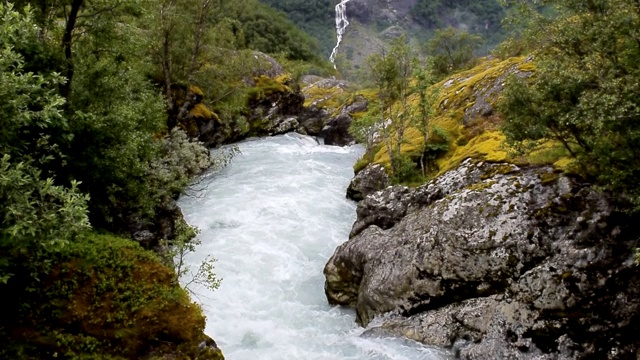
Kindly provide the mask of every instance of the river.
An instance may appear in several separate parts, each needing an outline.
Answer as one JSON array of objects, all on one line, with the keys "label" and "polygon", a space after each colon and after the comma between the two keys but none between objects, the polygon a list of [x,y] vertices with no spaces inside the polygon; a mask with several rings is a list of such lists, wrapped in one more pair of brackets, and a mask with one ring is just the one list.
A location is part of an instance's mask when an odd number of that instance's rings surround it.
[{"label": "river", "polygon": [[323,267],[337,246],[346,240],[355,217],[355,203],[345,199],[345,191],[353,174],[352,165],[362,153],[361,147],[334,147],[319,145],[314,138],[293,134],[246,141],[239,144],[241,152],[228,167],[216,173],[207,174],[195,187],[197,191],[180,199],[179,203],[188,222],[201,230],[199,237],[202,243],[186,260],[193,268],[209,254],[217,258],[216,273],[223,279],[220,288],[213,292],[193,285],[194,299],[201,304],[207,318],[206,332],[217,341],[227,360],[326,360],[353,359],[394,360],[428,360],[445,358],[439,351],[407,340],[378,338],[361,336],[364,330],[356,325],[354,311],[328,305],[323,288],[324,284]]}]

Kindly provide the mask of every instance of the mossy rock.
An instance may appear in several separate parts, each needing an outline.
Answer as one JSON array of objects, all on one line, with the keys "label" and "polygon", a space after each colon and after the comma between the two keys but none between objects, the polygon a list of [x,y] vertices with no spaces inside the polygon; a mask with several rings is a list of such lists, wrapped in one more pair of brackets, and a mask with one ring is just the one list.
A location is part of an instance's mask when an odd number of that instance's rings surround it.
[{"label": "mossy rock", "polygon": [[177,282],[173,270],[164,265],[157,255],[142,248],[135,242],[113,236],[90,234],[86,239],[72,243],[55,256],[48,269],[42,269],[38,279],[25,293],[16,294],[21,306],[10,329],[3,329],[11,335],[0,351],[0,357],[31,359],[50,358],[123,359],[146,358],[151,354],[172,354],[173,358],[195,358],[200,351],[199,345],[208,338],[204,333],[205,319],[199,306],[193,303]]}]

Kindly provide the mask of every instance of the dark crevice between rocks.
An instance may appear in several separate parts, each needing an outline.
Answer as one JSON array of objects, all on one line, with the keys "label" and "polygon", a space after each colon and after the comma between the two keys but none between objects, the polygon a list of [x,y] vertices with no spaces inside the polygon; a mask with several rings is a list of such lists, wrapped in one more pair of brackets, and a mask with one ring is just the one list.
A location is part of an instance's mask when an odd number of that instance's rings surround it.
[{"label": "dark crevice between rocks", "polygon": [[499,294],[503,294],[506,290],[508,284],[506,280],[496,282],[492,282],[487,286],[482,286],[482,290],[477,289],[484,283],[480,282],[471,282],[461,285],[457,285],[455,281],[450,281],[442,280],[442,286],[445,290],[445,295],[438,297],[433,297],[427,294],[421,294],[413,298],[409,298],[408,302],[416,305],[407,309],[401,309],[400,314],[405,317],[410,317],[425,312],[433,310],[452,304],[457,303],[474,298],[483,298]]},{"label": "dark crevice between rocks", "polygon": [[562,335],[566,333],[566,329],[553,327],[550,327],[542,329],[535,329],[537,330],[530,329],[523,333],[523,338],[530,338],[535,345],[539,349],[543,352],[547,354],[558,352],[558,340]]}]

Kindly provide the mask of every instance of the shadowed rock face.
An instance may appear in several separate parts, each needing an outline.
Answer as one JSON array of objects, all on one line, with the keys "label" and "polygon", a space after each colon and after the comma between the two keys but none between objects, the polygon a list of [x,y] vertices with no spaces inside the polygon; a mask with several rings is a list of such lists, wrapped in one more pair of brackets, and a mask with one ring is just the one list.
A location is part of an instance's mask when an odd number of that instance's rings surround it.
[{"label": "shadowed rock face", "polygon": [[358,323],[367,326],[376,315],[394,313],[371,332],[405,336],[427,344],[453,348],[461,359],[513,359],[634,358],[640,340],[632,335],[638,330],[640,307],[640,275],[631,255],[640,233],[632,230],[627,219],[616,211],[604,196],[568,177],[552,173],[550,168],[519,168],[513,165],[480,163],[467,160],[460,167],[417,189],[394,186],[367,196],[358,206],[358,218],[353,228],[350,240],[340,246],[325,267],[325,290],[330,303],[356,307]]}]

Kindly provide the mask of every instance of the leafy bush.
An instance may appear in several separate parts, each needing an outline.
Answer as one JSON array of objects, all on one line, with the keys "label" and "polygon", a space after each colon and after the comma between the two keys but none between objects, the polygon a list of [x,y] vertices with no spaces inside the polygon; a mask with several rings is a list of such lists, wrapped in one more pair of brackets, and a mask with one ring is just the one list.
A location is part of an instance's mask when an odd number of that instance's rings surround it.
[{"label": "leafy bush", "polygon": [[55,185],[52,178],[43,179],[41,171],[26,163],[12,163],[9,155],[4,155],[0,161],[0,283],[7,283],[13,274],[21,270],[20,258],[31,258],[24,266],[36,265],[33,260],[42,254],[59,250],[69,243],[80,232],[88,229],[87,205],[88,197],[80,193],[75,182],[68,188]]},{"label": "leafy bush", "polygon": [[640,91],[640,65],[637,60],[640,56],[640,44],[637,40],[637,30],[640,26],[640,10],[636,5],[620,0],[601,1],[595,4],[576,1],[549,1],[557,7],[558,15],[551,25],[545,26],[546,37],[537,59],[535,76],[528,80],[512,78],[504,92],[501,108],[506,117],[504,129],[509,141],[517,145],[540,141],[552,140],[561,143],[570,154],[575,157],[583,175],[594,180],[604,188],[628,196],[640,207],[640,189],[637,179],[640,174],[640,101],[637,95]]}]

